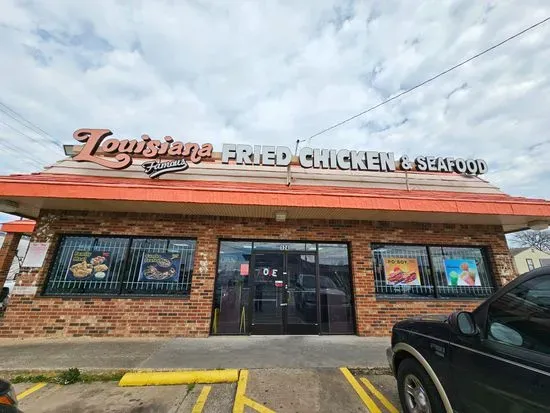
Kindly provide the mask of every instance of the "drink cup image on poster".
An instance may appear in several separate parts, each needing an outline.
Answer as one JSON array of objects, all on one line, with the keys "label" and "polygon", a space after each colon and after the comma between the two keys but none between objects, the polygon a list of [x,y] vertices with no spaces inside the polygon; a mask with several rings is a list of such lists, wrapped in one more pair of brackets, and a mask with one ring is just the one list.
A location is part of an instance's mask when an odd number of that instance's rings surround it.
[{"label": "drink cup image on poster", "polygon": [[384,267],[386,282],[389,285],[421,285],[419,274],[419,269],[417,259],[413,258],[390,258],[384,258]]},{"label": "drink cup image on poster", "polygon": [[73,252],[66,276],[66,280],[71,281],[87,281],[91,280],[102,281],[107,280],[110,274],[110,252],[106,251],[91,251],[77,250]]},{"label": "drink cup image on poster", "polygon": [[481,282],[477,267],[476,261],[473,259],[444,259],[447,282],[449,286],[481,286]]},{"label": "drink cup image on poster", "polygon": [[148,281],[177,282],[180,274],[181,256],[179,253],[145,253],[143,256],[139,280],[142,281]]}]

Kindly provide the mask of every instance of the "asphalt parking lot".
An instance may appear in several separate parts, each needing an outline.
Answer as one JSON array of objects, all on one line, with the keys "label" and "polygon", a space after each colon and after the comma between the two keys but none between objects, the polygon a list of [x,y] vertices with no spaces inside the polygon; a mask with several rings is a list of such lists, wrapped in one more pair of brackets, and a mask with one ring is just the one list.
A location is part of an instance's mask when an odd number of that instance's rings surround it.
[{"label": "asphalt parking lot", "polygon": [[80,383],[64,386],[53,384],[22,383],[16,385],[21,410],[29,413],[56,412],[60,413],[87,412],[168,412],[172,413],[189,412],[193,413],[254,412],[268,413],[275,412],[303,413],[318,412],[327,413],[338,412],[401,412],[394,378],[388,375],[365,374],[345,369],[320,368],[316,369],[262,369],[240,370],[239,383],[133,387],[119,387],[116,382],[100,383]]}]

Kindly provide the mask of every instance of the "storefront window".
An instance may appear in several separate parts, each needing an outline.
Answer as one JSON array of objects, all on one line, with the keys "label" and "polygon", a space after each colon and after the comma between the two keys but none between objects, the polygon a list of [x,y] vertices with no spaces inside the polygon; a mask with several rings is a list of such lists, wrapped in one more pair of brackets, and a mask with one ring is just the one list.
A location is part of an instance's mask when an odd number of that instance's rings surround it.
[{"label": "storefront window", "polygon": [[47,282],[45,294],[54,294],[71,295],[75,294],[154,295],[186,295],[190,293],[195,245],[195,240],[171,239],[151,239],[127,237],[62,236]]},{"label": "storefront window", "polygon": [[319,244],[318,248],[319,264],[319,274],[321,314],[321,332],[333,334],[353,334],[354,332],[352,292],[351,277],[349,266],[348,250],[347,245],[339,244]]},{"label": "storefront window", "polygon": [[375,282],[375,289],[378,294],[391,295],[420,296],[429,296],[434,294],[434,289],[430,274],[430,267],[428,255],[426,247],[418,246],[382,245],[374,245],[373,250]]},{"label": "storefront window", "polygon": [[432,260],[438,295],[442,297],[485,297],[489,295],[493,292],[493,284],[487,268],[487,264],[482,250],[478,248],[438,247],[430,247],[429,250]]},{"label": "storefront window", "polygon": [[490,295],[494,290],[484,250],[480,248],[472,248],[452,247],[384,245],[377,244],[372,246],[376,294],[384,296],[397,296],[414,297],[418,296],[444,298],[462,297],[467,298],[481,298]]},{"label": "storefront window", "polygon": [[250,260],[252,249],[252,242],[244,242],[222,241],[220,244],[220,249],[218,259],[218,271],[216,279],[214,303],[214,314],[212,322],[212,330],[213,334],[248,334],[247,311],[249,292]]},{"label": "storefront window", "polygon": [[[132,240],[128,256],[128,275],[123,284],[123,293],[128,294],[188,294],[191,289],[191,283],[195,245],[195,240],[167,239],[149,239],[137,238]],[[165,268],[158,263],[165,263]]]}]

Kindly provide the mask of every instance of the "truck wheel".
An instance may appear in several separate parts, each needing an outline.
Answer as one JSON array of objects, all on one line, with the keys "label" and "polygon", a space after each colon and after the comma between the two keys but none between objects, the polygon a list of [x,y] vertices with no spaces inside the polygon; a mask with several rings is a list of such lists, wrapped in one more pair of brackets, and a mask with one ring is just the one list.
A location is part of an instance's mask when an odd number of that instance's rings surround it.
[{"label": "truck wheel", "polygon": [[446,411],[442,401],[434,384],[425,370],[417,361],[411,358],[407,358],[401,362],[398,369],[397,380],[400,401],[405,413],[445,413]]}]

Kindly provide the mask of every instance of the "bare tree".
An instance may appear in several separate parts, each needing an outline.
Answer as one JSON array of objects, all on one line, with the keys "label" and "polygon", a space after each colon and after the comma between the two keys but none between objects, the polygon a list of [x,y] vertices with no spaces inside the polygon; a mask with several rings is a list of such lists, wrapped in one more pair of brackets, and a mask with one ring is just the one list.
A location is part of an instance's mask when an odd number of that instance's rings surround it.
[{"label": "bare tree", "polygon": [[550,252],[550,230],[542,231],[537,231],[529,230],[527,231],[519,232],[512,237],[512,240],[519,245],[523,247],[532,247],[545,252]]}]

